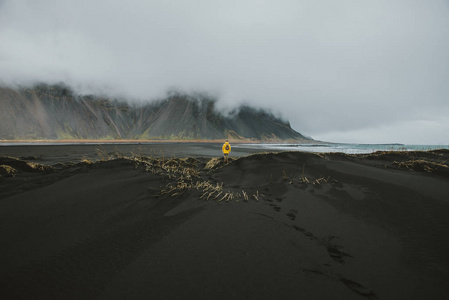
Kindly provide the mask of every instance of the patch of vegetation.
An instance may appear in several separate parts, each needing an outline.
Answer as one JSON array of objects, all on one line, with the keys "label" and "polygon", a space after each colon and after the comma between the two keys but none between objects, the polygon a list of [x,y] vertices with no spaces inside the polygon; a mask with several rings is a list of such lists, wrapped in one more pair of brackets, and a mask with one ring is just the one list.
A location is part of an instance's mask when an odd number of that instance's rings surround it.
[{"label": "patch of vegetation", "polygon": [[94,163],[93,161],[85,157],[84,156],[81,160],[81,163],[85,164],[90,165]]},{"label": "patch of vegetation", "polygon": [[[297,179],[293,176],[288,175],[286,170],[284,168],[282,171],[282,179],[290,184],[298,183],[303,184],[311,184],[315,186],[318,186],[325,183],[329,183],[330,181],[330,177],[326,178],[322,176],[318,178],[314,179],[309,178],[305,176],[305,167],[303,164],[302,172],[302,176]],[[336,180],[333,180],[332,183],[337,182]]]},{"label": "patch of vegetation", "polygon": [[17,170],[10,166],[6,165],[0,165],[0,177],[15,177]]},{"label": "patch of vegetation", "polygon": [[[217,169],[222,167],[226,165],[225,161],[224,161],[223,157],[219,157],[217,158],[213,158],[207,162],[207,163],[204,168],[204,169],[208,170]],[[230,163],[234,161],[237,160],[237,159],[229,157],[228,160],[229,164]]]},{"label": "patch of vegetation", "polygon": [[394,161],[393,164],[401,168],[404,168],[410,170],[418,171],[422,171],[430,173],[433,173],[439,171],[449,171],[449,167],[445,164],[421,159],[419,160],[411,160],[400,162]]},{"label": "patch of vegetation", "polygon": [[247,201],[251,198],[257,201],[262,197],[266,197],[262,194],[260,194],[258,190],[252,194],[242,189],[241,191],[233,191],[229,190],[225,191],[223,188],[223,182],[219,184],[213,184],[208,181],[199,181],[187,183],[183,181],[179,181],[175,184],[169,183],[166,188],[161,191],[161,194],[167,194],[173,197],[179,195],[183,192],[187,190],[197,190],[202,192],[200,199],[207,200],[211,199],[216,201],[217,203],[226,202],[233,200],[240,203],[240,200]]},{"label": "patch of vegetation", "polygon": [[[136,153],[132,152],[128,154],[120,153],[119,151],[108,153],[102,149],[97,149],[97,153],[100,157],[102,161],[108,161],[116,159],[125,159],[135,164],[136,167],[142,167],[147,171],[171,181],[160,191],[160,195],[167,195],[173,197],[179,196],[185,192],[194,190],[201,192],[200,199],[208,200],[212,199],[218,202],[228,202],[232,200],[237,202],[241,201],[248,201],[251,199],[258,201],[265,196],[257,190],[252,192],[243,190],[239,191],[235,191],[227,190],[223,187],[223,183],[212,183],[201,178],[199,163],[196,159],[191,157],[183,158],[172,158],[166,159],[162,153],[160,158],[147,157],[140,152]],[[222,158],[211,158],[204,167],[204,170],[216,169],[225,165]]]},{"label": "patch of vegetation", "polygon": [[76,139],[77,137],[72,134],[72,130],[68,124],[64,123],[63,126],[63,128],[59,127],[56,128],[56,135],[58,139]]},{"label": "patch of vegetation", "polygon": [[200,175],[195,163],[189,163],[187,158],[183,159],[173,158],[165,161],[163,157],[162,159],[145,159],[141,160],[137,159],[133,159],[135,163],[145,166],[146,171],[148,171],[154,174],[162,175],[171,179],[178,179],[182,181],[186,180],[189,181],[199,177]]},{"label": "patch of vegetation", "polygon": [[29,172],[50,172],[54,171],[54,167],[51,166],[38,163],[31,162],[27,162],[16,158],[10,157],[0,157],[0,164],[4,166],[4,168],[9,167],[17,171],[14,173],[16,173],[20,171]]},{"label": "patch of vegetation", "polygon": [[212,158],[212,159],[208,161],[205,167],[205,169],[211,170],[209,169],[214,169],[223,164],[223,159],[221,158]]},{"label": "patch of vegetation", "polygon": [[34,171],[43,172],[50,172],[54,171],[54,167],[51,166],[38,163],[31,162],[27,162],[27,165],[31,167]]}]

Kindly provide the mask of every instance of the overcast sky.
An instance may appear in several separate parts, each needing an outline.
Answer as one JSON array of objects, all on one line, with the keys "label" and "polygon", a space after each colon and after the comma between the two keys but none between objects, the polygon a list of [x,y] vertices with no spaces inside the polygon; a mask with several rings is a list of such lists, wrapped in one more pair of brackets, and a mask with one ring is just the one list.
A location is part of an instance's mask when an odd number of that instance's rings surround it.
[{"label": "overcast sky", "polygon": [[243,102],[270,109],[288,119],[294,129],[315,139],[338,142],[371,143],[449,144],[449,0],[275,0],[269,1],[229,0],[225,1],[199,0],[180,1],[125,0],[0,0],[0,80],[2,84],[24,84],[37,81],[50,82],[65,82],[80,91],[105,90],[112,94],[142,99],[152,99],[164,96],[168,89],[174,88],[186,91],[202,91],[218,95],[220,108],[231,108]]}]

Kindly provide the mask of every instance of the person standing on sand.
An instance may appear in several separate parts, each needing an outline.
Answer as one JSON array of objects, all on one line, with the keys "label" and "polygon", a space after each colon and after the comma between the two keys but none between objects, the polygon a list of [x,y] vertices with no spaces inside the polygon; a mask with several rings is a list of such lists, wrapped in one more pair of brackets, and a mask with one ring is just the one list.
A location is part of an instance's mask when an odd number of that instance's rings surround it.
[{"label": "person standing on sand", "polygon": [[224,156],[224,160],[226,163],[227,165],[228,161],[228,156],[231,151],[231,146],[228,141],[229,140],[226,140],[222,147],[223,154]]}]

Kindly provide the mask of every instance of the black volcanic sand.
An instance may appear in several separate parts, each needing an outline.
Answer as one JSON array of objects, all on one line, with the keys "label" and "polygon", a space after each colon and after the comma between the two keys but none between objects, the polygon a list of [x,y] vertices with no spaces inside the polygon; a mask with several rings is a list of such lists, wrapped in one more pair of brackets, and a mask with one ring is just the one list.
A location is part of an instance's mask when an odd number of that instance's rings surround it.
[{"label": "black volcanic sand", "polygon": [[[411,152],[380,152],[369,155],[322,154],[291,152],[252,155],[233,159],[227,166],[218,160],[212,169],[204,169],[211,157],[200,155],[185,145],[187,159],[141,159],[121,158],[95,162],[80,162],[80,156],[87,156],[77,146],[65,148],[66,162],[47,166],[27,163],[26,158],[54,161],[60,146],[35,147],[28,146],[16,152],[18,160],[4,156],[0,160],[3,167],[0,180],[0,298],[5,299],[447,299],[449,291],[449,151]],[[215,187],[222,185],[222,194],[204,192],[205,183]]]},{"label": "black volcanic sand", "polygon": [[[42,144],[38,145],[24,145],[2,146],[0,143],[0,156],[10,156],[29,161],[33,161],[48,164],[54,164],[60,162],[64,162],[79,161],[83,158],[97,160],[101,157],[97,153],[105,153],[113,155],[115,153],[130,153],[141,154],[153,157],[163,157],[167,158],[192,156],[193,157],[216,157],[222,155],[221,148],[223,144],[209,143],[190,143],[180,142],[162,143],[120,144],[85,144],[67,145],[63,144],[51,145]],[[232,144],[232,150],[231,157],[239,157],[260,152],[260,150],[246,147],[244,145]]]}]

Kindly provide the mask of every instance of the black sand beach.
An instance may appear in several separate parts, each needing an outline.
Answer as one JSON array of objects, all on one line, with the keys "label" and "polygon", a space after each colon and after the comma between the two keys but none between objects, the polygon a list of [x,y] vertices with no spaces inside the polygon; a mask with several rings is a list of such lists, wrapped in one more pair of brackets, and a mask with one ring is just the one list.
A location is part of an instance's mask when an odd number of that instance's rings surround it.
[{"label": "black sand beach", "polygon": [[256,154],[244,149],[233,148],[230,165],[218,160],[221,144],[112,145],[0,146],[0,299],[447,299],[449,292],[449,150],[439,150],[424,152],[379,152],[367,155],[325,154],[290,152]]}]

